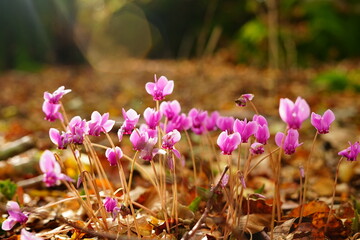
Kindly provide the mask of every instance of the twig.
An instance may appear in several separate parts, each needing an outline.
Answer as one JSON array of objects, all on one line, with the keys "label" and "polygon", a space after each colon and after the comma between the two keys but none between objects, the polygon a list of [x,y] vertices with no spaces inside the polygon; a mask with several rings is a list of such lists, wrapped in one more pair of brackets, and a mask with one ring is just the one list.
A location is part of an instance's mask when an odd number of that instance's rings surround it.
[{"label": "twig", "polygon": [[211,189],[210,194],[209,200],[207,202],[204,213],[202,215],[195,225],[194,226],[190,231],[185,233],[181,239],[182,240],[189,240],[194,236],[196,232],[200,227],[203,222],[204,222],[210,211],[211,206],[212,207],[215,193],[220,186],[222,180],[229,168],[229,166],[225,166],[225,168],[219,180],[215,186],[215,187]]}]

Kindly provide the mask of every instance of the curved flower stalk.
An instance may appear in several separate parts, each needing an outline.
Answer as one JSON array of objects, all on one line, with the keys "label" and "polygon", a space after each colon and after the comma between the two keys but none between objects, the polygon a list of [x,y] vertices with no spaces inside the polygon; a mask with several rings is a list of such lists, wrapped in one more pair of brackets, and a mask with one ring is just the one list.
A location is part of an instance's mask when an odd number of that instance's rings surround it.
[{"label": "curved flower stalk", "polygon": [[224,132],[221,132],[217,140],[217,143],[220,148],[222,152],[221,153],[225,155],[231,155],[233,151],[237,149],[238,146],[241,142],[241,135],[237,132],[230,134],[229,135],[227,131],[222,131]]},{"label": "curved flower stalk", "polygon": [[20,209],[20,207],[17,202],[13,201],[8,201],[6,205],[6,209],[7,209],[9,215],[7,219],[2,223],[2,228],[4,231],[8,231],[12,229],[15,225],[17,223],[24,224],[27,222],[28,218],[28,214],[23,213]]},{"label": "curved flower stalk", "polygon": [[44,173],[44,177],[43,181],[46,185],[48,187],[54,186],[60,184],[61,180],[69,181],[73,181],[71,178],[61,172],[61,168],[59,164],[56,160],[54,155],[51,151],[47,150],[42,154],[42,155],[39,162],[41,171]]},{"label": "curved flower stalk", "polygon": [[339,152],[338,155],[342,156],[347,158],[348,161],[356,161],[357,159],[357,157],[360,153],[360,143],[358,142],[353,143],[355,144],[351,144],[351,142],[349,142],[349,147]]},{"label": "curved flower stalk", "polygon": [[299,144],[298,137],[299,139],[299,134],[297,130],[293,129],[289,129],[286,136],[285,135],[284,133],[280,132],[277,133],[275,137],[275,141],[277,145],[278,146],[282,148],[283,148],[284,152],[289,155],[293,154],[298,146],[302,145],[302,143]]},{"label": "curved flower stalk", "polygon": [[310,108],[308,104],[305,100],[300,97],[298,97],[295,102],[295,103],[291,101],[291,100],[287,98],[283,99],[285,98],[280,99],[279,113],[282,120],[286,123],[287,123],[288,127],[294,129],[299,129],[301,126],[302,122],[306,120],[309,117],[310,113]]},{"label": "curved flower stalk", "polygon": [[311,123],[317,130],[319,134],[325,134],[329,133],[330,126],[333,121],[335,120],[335,116],[333,112],[329,109],[324,112],[323,116],[322,116],[313,112],[311,115]]},{"label": "curved flower stalk", "polygon": [[153,77],[155,78],[155,82],[150,82],[146,83],[145,88],[148,94],[152,95],[154,101],[160,101],[164,99],[166,95],[170,95],[173,91],[174,85],[174,81],[170,80],[168,80],[165,76],[161,76],[158,80],[156,77],[156,75]]}]

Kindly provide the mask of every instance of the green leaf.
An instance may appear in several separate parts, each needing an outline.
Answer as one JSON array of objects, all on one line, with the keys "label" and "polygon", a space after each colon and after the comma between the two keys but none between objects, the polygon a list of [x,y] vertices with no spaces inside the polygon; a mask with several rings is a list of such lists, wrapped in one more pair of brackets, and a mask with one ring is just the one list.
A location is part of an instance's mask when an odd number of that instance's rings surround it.
[{"label": "green leaf", "polygon": [[261,194],[263,193],[265,188],[265,184],[264,183],[261,187],[253,191],[256,193]]},{"label": "green leaf", "polygon": [[6,200],[11,200],[15,194],[17,189],[17,185],[13,182],[11,180],[7,179],[8,180],[0,180],[0,193],[3,198],[6,198]]},{"label": "green leaf", "polygon": [[198,209],[199,205],[201,201],[201,197],[197,197],[189,204],[188,208],[193,212],[196,212]]}]

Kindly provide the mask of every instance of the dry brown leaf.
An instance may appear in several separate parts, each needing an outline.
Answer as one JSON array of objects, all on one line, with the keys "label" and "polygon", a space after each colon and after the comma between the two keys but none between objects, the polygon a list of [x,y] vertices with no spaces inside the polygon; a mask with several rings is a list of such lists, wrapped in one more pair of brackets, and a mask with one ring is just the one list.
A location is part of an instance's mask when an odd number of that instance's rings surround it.
[{"label": "dry brown leaf", "polygon": [[[313,201],[304,205],[303,217],[304,216],[308,216],[317,212],[329,212],[329,207],[325,202],[319,201]],[[292,218],[293,217],[300,217],[301,205],[293,210],[288,214],[288,217]]]}]

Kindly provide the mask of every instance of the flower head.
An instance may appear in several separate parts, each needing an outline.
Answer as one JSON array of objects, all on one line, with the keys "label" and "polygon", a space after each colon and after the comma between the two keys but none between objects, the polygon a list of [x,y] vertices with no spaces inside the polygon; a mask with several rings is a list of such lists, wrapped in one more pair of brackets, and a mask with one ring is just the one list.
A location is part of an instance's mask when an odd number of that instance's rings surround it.
[{"label": "flower head", "polygon": [[270,137],[270,134],[267,121],[264,116],[258,115],[254,115],[253,117],[253,121],[255,121],[258,125],[257,130],[254,134],[255,137],[257,141],[258,142],[265,145]]},{"label": "flower head", "polygon": [[146,143],[145,147],[141,150],[140,155],[139,157],[144,160],[147,161],[151,161],[154,157],[155,155],[160,154],[165,154],[165,151],[162,149],[155,148],[155,146],[157,142],[157,138],[149,138],[149,139]]},{"label": "flower head", "polygon": [[176,130],[174,130],[170,132],[165,135],[164,135],[163,139],[162,146],[164,149],[173,149],[175,144],[180,141],[181,137],[181,135],[179,131],[175,129]]},{"label": "flower head", "polygon": [[59,164],[56,160],[54,155],[51,151],[47,150],[42,154],[42,155],[39,162],[41,171],[44,173],[44,178],[43,180],[47,187],[49,187],[60,184],[60,180],[70,181],[74,181],[71,178],[62,173],[61,172],[61,168]]},{"label": "flower head", "polygon": [[107,197],[106,197],[103,203],[104,203],[104,206],[107,212],[113,212],[114,210],[117,206],[117,200],[113,198]]},{"label": "flower head", "polygon": [[[294,129],[289,129],[286,136],[282,132],[278,132],[275,137],[275,141],[277,145],[278,146],[283,148],[285,153],[286,154],[290,155],[294,153],[295,153],[295,149],[303,143],[299,144],[298,140],[299,136],[299,135],[298,131]],[[285,140],[284,138],[285,136]]]},{"label": "flower head", "polygon": [[155,101],[159,101],[164,99],[166,95],[172,94],[174,86],[174,81],[170,80],[168,80],[165,76],[161,76],[158,80],[156,77],[156,75],[153,77],[155,78],[155,82],[150,82],[146,83],[145,88],[147,92],[148,93],[153,96],[153,100]]},{"label": "flower head", "polygon": [[135,110],[131,109],[130,109],[127,111],[124,110],[126,109],[122,109],[123,116],[124,120],[124,122],[122,126],[124,133],[125,134],[131,134],[131,133],[135,127],[139,120],[140,116]]},{"label": "flower head", "polygon": [[252,94],[242,94],[236,101],[235,99],[235,104],[236,102],[237,106],[243,107],[247,105],[246,104],[247,102],[252,100],[254,97],[254,95]]},{"label": "flower head", "polygon": [[131,134],[130,136],[130,140],[133,146],[134,150],[140,151],[145,148],[146,145],[149,138],[148,132],[135,129]]},{"label": "flower head", "polygon": [[227,131],[228,133],[232,133],[233,131],[233,126],[235,119],[232,117],[225,117],[219,116],[216,123],[219,129],[223,131]]},{"label": "flower head", "polygon": [[86,121],[81,119],[79,116],[74,116],[70,121],[67,128],[71,134],[72,142],[76,144],[82,144],[84,140],[84,136],[89,133],[89,128],[87,123]]},{"label": "flower head", "polygon": [[7,219],[2,223],[2,229],[6,231],[8,231],[12,229],[16,223],[24,224],[28,220],[28,216],[22,212],[21,211],[19,206],[17,202],[12,201],[8,201],[6,207],[7,210],[9,215]]},{"label": "flower head", "polygon": [[325,134],[329,132],[330,124],[335,120],[335,116],[333,112],[329,109],[323,114],[323,116],[316,114],[313,112],[311,115],[311,123],[317,130],[319,134]]},{"label": "flower head", "polygon": [[241,142],[241,137],[239,133],[237,132],[230,134],[229,135],[227,131],[222,131],[224,132],[221,132],[217,140],[217,143],[221,150],[222,150],[222,154],[227,155],[231,155],[234,150],[237,149],[238,146]]},{"label": "flower head", "polygon": [[181,108],[180,104],[177,100],[173,100],[173,101],[162,102],[160,105],[160,112],[164,115],[165,115],[168,120],[171,120],[180,114],[181,110]]},{"label": "flower head", "polygon": [[91,116],[91,120],[89,121],[88,122],[89,131],[89,135],[96,136],[100,136],[100,133],[103,132],[109,132],[113,127],[115,123],[116,122],[112,120],[108,120],[109,118],[109,113],[106,113],[102,115],[98,112],[96,111],[94,111]]},{"label": "flower head", "polygon": [[60,87],[52,93],[46,92],[44,92],[44,99],[50,103],[54,104],[58,104],[59,103],[61,98],[66,94],[72,91],[70,89],[66,89],[64,88],[66,87],[62,86]]},{"label": "flower head", "polygon": [[338,155],[340,155],[347,158],[348,161],[356,161],[357,159],[357,157],[360,153],[360,143],[358,142],[356,142],[353,144],[352,145],[350,141],[349,144],[350,146],[346,149],[339,152]]},{"label": "flower head", "polygon": [[113,166],[117,164],[118,160],[122,158],[123,157],[123,153],[121,149],[118,147],[114,147],[116,148],[108,148],[105,153],[105,155],[110,164],[110,166]]},{"label": "flower head", "polygon": [[62,115],[59,111],[61,106],[59,105],[61,104],[56,104],[48,102],[49,101],[44,101],[43,105],[42,106],[42,110],[45,114],[45,118],[44,119],[51,122],[55,121],[56,119],[60,119],[62,122],[63,118]]},{"label": "flower head", "polygon": [[50,128],[49,133],[50,139],[54,144],[58,146],[58,149],[66,149],[68,144],[72,142],[72,136],[71,134],[67,132],[62,132],[61,134],[59,133],[61,132],[54,128]]},{"label": "flower head", "polygon": [[262,154],[264,151],[264,145],[260,143],[256,142],[252,144],[251,144],[250,148],[250,152],[254,155]]},{"label": "flower head", "polygon": [[205,124],[204,124],[208,114],[206,111],[201,111],[194,108],[190,110],[188,116],[191,118],[192,122],[192,128],[191,128],[194,133],[200,135],[204,133],[205,131]]},{"label": "flower head", "polygon": [[284,98],[286,99],[280,99],[280,103],[279,112],[281,119],[286,123],[287,123],[288,127],[294,129],[299,129],[301,126],[302,122],[308,118],[310,114],[310,108],[306,101],[300,97],[299,96],[294,104],[290,99]]},{"label": "flower head", "polygon": [[150,129],[156,129],[156,128],[159,124],[160,121],[162,117],[162,113],[158,111],[154,110],[156,109],[151,108],[147,107],[149,108],[146,108],[143,114],[144,118],[146,123]]},{"label": "flower head", "polygon": [[215,111],[211,113],[211,115],[206,117],[205,122],[205,126],[208,131],[214,131],[218,128],[217,127],[216,123],[219,117],[220,116],[218,111]]},{"label": "flower head", "polygon": [[247,122],[246,118],[244,121],[240,121],[239,119],[236,119],[234,123],[233,128],[234,132],[237,132],[241,135],[241,139],[243,143],[246,143],[251,136],[252,135],[254,135],[257,130],[258,126],[257,123],[252,121],[248,122]]}]

